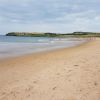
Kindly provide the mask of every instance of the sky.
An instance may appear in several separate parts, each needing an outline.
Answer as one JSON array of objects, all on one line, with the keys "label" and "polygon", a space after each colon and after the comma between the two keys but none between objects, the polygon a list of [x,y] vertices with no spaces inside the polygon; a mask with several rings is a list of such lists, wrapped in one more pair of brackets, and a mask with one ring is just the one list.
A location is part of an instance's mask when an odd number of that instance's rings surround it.
[{"label": "sky", "polygon": [[76,31],[83,31],[96,32],[100,32],[100,0],[0,0],[0,34],[5,34],[9,32],[47,32],[66,33],[70,33]]}]

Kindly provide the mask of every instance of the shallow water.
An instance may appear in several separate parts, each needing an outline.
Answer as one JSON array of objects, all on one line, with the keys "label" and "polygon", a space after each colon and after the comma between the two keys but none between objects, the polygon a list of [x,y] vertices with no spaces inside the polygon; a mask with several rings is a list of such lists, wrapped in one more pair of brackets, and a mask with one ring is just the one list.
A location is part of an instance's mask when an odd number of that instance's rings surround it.
[{"label": "shallow water", "polygon": [[81,44],[81,43],[86,42],[83,39],[81,40],[74,38],[54,38],[38,37],[24,37],[8,36],[0,36],[0,59],[11,57],[12,57],[28,54],[38,52],[44,51],[57,49],[62,48],[69,47]]}]

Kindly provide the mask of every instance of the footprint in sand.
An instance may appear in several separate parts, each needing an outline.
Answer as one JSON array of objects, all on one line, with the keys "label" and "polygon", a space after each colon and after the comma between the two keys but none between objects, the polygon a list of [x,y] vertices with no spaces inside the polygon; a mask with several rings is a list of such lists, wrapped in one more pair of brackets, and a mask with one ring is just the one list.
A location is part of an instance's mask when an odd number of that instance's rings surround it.
[{"label": "footprint in sand", "polygon": [[55,75],[60,75],[60,73],[58,73]]},{"label": "footprint in sand", "polygon": [[53,87],[52,90],[54,90],[58,87]]},{"label": "footprint in sand", "polygon": [[97,82],[94,82],[94,85],[97,86],[98,85]]},{"label": "footprint in sand", "polygon": [[34,84],[38,83],[36,82],[38,81],[33,81]]},{"label": "footprint in sand", "polygon": [[80,66],[78,65],[73,65],[76,66]]}]

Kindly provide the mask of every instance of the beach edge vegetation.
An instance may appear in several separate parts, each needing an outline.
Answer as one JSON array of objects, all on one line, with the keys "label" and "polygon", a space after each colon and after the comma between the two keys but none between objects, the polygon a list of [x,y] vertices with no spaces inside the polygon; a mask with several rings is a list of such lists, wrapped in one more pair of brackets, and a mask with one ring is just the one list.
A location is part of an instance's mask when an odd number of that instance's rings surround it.
[{"label": "beach edge vegetation", "polygon": [[45,33],[39,32],[41,33],[37,32],[10,32],[5,35],[7,36],[19,36],[32,37],[100,37],[100,33],[90,32],[80,32],[66,33],[48,33],[50,32]]}]

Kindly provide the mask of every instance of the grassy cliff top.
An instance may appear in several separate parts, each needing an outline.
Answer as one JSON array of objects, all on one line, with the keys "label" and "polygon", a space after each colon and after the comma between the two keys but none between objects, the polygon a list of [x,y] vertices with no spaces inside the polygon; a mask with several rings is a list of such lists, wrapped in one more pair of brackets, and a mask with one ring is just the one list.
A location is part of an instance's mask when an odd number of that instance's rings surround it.
[{"label": "grassy cliff top", "polygon": [[6,36],[23,36],[36,37],[71,37],[69,36],[73,37],[77,36],[77,37],[81,36],[82,38],[82,36],[86,37],[93,36],[100,37],[100,33],[88,32],[80,32],[66,33],[61,33],[63,34],[57,33],[51,33],[47,32],[49,33],[37,32],[9,32],[11,33],[7,33]]}]

